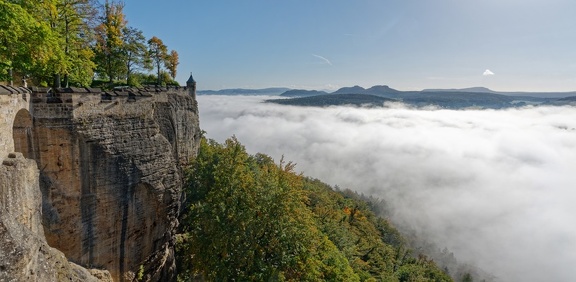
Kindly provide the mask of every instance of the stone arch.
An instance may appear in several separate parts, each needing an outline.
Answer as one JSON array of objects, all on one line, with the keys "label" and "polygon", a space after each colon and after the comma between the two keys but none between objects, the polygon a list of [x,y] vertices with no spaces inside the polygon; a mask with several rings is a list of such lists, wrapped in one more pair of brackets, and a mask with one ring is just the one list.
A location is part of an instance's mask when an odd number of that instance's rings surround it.
[{"label": "stone arch", "polygon": [[35,144],[34,139],[33,120],[32,116],[27,109],[20,109],[17,113],[14,119],[12,131],[13,135],[14,145],[14,151],[22,153],[25,158],[36,159],[36,152],[34,144]]}]

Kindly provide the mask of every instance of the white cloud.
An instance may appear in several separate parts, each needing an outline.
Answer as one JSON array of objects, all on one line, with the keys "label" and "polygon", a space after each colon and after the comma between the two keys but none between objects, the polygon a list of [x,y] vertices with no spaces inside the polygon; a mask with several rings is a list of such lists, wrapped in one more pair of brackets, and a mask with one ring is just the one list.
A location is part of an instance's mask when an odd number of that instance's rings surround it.
[{"label": "white cloud", "polygon": [[483,76],[491,76],[495,74],[491,71],[492,70],[486,69],[483,74]]},{"label": "white cloud", "polygon": [[326,182],[383,198],[393,210],[393,221],[415,229],[442,248],[446,246],[462,261],[468,261],[497,276],[499,281],[571,281],[576,275],[576,227],[573,222],[576,211],[576,191],[573,186],[576,181],[576,107],[544,107],[503,110],[415,110],[400,106],[381,109],[367,109],[346,107],[308,108],[261,103],[262,97],[233,97],[199,96],[201,125],[209,137],[221,141],[235,134],[251,153],[264,152],[277,160],[282,156],[298,164],[296,169]]},{"label": "white cloud", "polygon": [[313,56],[318,58],[322,60],[325,63],[329,65],[332,65],[331,61],[324,57],[319,55],[313,54],[312,54]]}]

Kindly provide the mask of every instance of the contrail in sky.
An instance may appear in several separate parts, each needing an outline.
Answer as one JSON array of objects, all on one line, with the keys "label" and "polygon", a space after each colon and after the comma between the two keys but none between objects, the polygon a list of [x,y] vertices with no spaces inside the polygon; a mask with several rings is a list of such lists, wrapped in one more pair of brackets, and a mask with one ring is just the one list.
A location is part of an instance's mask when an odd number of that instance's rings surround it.
[{"label": "contrail in sky", "polygon": [[313,54],[312,54],[313,56],[318,58],[322,60],[326,63],[330,65],[332,65],[331,61],[324,57],[319,55]]}]

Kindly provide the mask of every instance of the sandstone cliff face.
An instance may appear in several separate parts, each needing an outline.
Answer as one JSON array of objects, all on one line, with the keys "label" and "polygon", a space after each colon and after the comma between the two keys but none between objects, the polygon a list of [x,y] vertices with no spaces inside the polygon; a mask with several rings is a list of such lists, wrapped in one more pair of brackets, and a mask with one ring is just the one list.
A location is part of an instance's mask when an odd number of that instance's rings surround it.
[{"label": "sandstone cliff face", "polygon": [[44,197],[44,226],[48,243],[63,252],[73,261],[86,266],[108,269],[116,281],[127,279],[142,267],[148,278],[153,280],[170,279],[174,273],[173,247],[182,190],[182,172],[180,166],[189,160],[196,152],[199,138],[199,131],[196,101],[190,96],[177,93],[164,93],[128,102],[107,102],[85,99],[77,102],[83,106],[75,108],[72,101],[71,109],[63,111],[72,114],[70,119],[61,120],[53,118],[59,109],[34,109],[34,116],[38,125],[37,138],[43,146],[39,146],[39,164],[41,168],[41,185]]},{"label": "sandstone cliff face", "polygon": [[38,179],[38,171],[36,163],[32,160],[26,159],[18,152],[7,157],[0,166],[0,281],[112,281],[108,271],[94,270],[89,271],[73,263],[68,262],[63,253],[49,246],[46,242],[41,224],[41,196]]},{"label": "sandstone cliff face", "polygon": [[[114,281],[128,281],[143,269],[145,280],[170,280],[174,274],[173,247],[182,190],[182,167],[197,151],[200,134],[197,105],[194,94],[179,90],[165,90],[136,94],[120,93],[105,96],[82,89],[70,89],[65,93],[46,94],[40,92],[31,94],[29,109],[10,111],[6,120],[14,118],[12,130],[14,146],[6,142],[6,148],[21,152],[27,158],[36,160],[39,188],[35,197],[41,197],[41,207],[28,208],[39,215],[42,210],[42,224],[30,221],[26,228],[36,228],[37,240],[27,235],[25,240],[37,243],[22,252],[30,253],[18,260],[22,264],[31,259],[39,265],[45,261],[55,265],[66,264],[66,274],[69,269],[80,276],[50,276],[48,280],[72,279],[89,280],[95,275],[105,280],[109,278],[106,272],[88,271],[66,261],[67,259],[82,266],[108,270]],[[0,242],[13,242],[13,246],[7,243],[1,243],[0,261],[21,240],[5,227],[10,221],[3,216],[0,222],[0,232],[4,229]],[[0,265],[0,271],[9,264],[15,269],[28,272],[15,262]],[[15,187],[15,183],[6,185],[7,192]],[[10,206],[2,210],[11,210],[16,207]],[[12,139],[2,135],[2,140]]]}]

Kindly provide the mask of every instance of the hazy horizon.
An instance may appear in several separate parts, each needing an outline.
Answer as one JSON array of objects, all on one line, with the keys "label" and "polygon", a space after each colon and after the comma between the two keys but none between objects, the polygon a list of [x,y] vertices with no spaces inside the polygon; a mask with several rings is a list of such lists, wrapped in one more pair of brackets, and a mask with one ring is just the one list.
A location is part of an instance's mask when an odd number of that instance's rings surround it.
[{"label": "hazy horizon", "polygon": [[468,110],[412,109],[397,103],[381,109],[344,107],[308,108],[261,103],[263,97],[241,96],[199,96],[201,127],[209,137],[221,142],[234,134],[251,153],[260,152],[297,163],[296,170],[334,185],[383,198],[391,208],[393,221],[411,228],[441,248],[446,247],[462,262],[469,262],[496,276],[498,281],[570,281],[576,274],[576,227],[572,224],[576,211],[576,192],[573,186],[576,180],[576,107],[540,107],[500,110]]},{"label": "hazy horizon", "polygon": [[484,88],[491,91],[497,92],[508,93],[506,92],[515,93],[567,93],[576,92],[576,87],[574,90],[558,91],[541,91],[519,90],[505,90],[494,89],[483,86],[473,86],[457,88],[453,87],[443,88],[433,88],[411,89],[400,89],[392,86],[392,85],[384,83],[379,84],[369,85],[359,85],[355,84],[349,85],[345,85],[339,88],[335,89],[323,89],[301,88],[292,88],[285,86],[274,86],[259,88],[240,88],[236,87],[232,88],[210,89],[204,89],[198,88],[198,91],[217,91],[238,89],[249,90],[261,90],[268,89],[285,88],[295,90],[311,90],[324,91],[330,93],[334,92],[341,88],[346,87],[350,87],[359,86],[365,89],[368,89],[375,86],[387,86],[395,90],[404,91],[413,91],[436,90],[458,90],[480,88]]},{"label": "hazy horizon", "polygon": [[179,52],[180,63],[176,79],[183,86],[191,71],[198,84],[198,89],[212,89],[286,87],[297,89],[335,89],[356,84],[365,86],[389,83],[394,88],[405,90],[417,90],[431,88],[460,88],[482,86],[501,91],[539,91],[552,92],[576,90],[575,36],[576,20],[572,13],[576,8],[576,0],[501,0],[463,1],[444,0],[428,1],[405,0],[359,1],[331,0],[271,2],[263,0],[241,1],[165,1],[162,5],[150,0],[126,0],[124,10],[129,25],[142,29],[146,37],[158,36],[169,48]]}]

